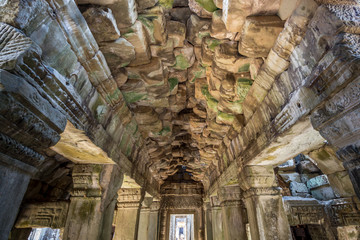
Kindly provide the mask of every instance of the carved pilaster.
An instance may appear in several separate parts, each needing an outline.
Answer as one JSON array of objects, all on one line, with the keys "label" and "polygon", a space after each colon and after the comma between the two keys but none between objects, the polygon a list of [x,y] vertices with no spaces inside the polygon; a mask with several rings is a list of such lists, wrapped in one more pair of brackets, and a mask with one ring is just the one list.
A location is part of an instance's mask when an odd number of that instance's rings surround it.
[{"label": "carved pilaster", "polygon": [[126,188],[121,188],[118,192],[118,200],[117,207],[120,208],[132,208],[139,209],[142,197],[141,189],[139,188],[132,188],[124,189]]},{"label": "carved pilaster", "polygon": [[241,201],[242,193],[240,187],[237,185],[228,186],[222,187],[219,193],[218,193],[221,204],[222,212],[222,217],[224,224],[223,223],[224,236],[226,240],[236,239],[237,238],[242,239],[246,239],[246,231],[245,224],[246,226],[245,213],[244,215],[242,200]]},{"label": "carved pilaster", "polygon": [[290,227],[285,213],[282,201],[281,190],[277,186],[277,184],[272,166],[246,166],[240,170],[239,181],[241,187],[244,191],[243,195],[249,221],[250,225],[251,238],[256,240],[261,239],[291,239]]},{"label": "carved pilaster", "polygon": [[101,197],[101,189],[99,179],[100,181],[100,174],[102,169],[102,165],[87,165],[83,164],[85,165],[75,165],[73,169],[72,175],[73,181],[73,187],[72,196],[75,197]]},{"label": "carved pilaster", "polygon": [[102,197],[102,193],[100,185],[100,178],[103,167],[102,165],[82,165],[75,165],[72,172],[73,184],[73,190],[71,194],[69,209],[69,213],[67,217],[63,240],[77,239],[80,240],[92,240],[99,239],[102,231],[103,215],[103,210],[101,210]]}]

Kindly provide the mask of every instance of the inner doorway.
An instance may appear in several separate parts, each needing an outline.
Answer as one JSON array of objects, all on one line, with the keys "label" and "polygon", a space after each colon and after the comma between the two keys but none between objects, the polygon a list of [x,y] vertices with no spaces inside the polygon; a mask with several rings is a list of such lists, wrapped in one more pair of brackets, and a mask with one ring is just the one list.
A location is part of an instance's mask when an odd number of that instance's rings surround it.
[{"label": "inner doorway", "polygon": [[194,240],[194,214],[171,214],[170,217],[170,223],[169,240]]}]

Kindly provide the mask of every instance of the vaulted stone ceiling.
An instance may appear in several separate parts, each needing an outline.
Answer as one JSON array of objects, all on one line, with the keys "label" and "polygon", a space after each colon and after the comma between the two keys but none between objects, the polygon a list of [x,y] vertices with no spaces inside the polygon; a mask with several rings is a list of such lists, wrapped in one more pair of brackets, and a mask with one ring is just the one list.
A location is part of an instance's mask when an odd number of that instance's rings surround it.
[{"label": "vaulted stone ceiling", "polygon": [[[211,175],[217,175],[228,164],[229,158],[225,149],[229,149],[232,141],[241,131],[244,121],[243,102],[272,46],[283,29],[284,21],[295,7],[284,10],[279,1],[253,1],[171,0],[78,0],[77,3],[105,57],[112,73],[138,125],[138,129],[146,143],[151,171],[160,182],[179,171],[189,173],[195,181],[208,181]],[[121,114],[120,118],[130,120],[129,113]]]}]

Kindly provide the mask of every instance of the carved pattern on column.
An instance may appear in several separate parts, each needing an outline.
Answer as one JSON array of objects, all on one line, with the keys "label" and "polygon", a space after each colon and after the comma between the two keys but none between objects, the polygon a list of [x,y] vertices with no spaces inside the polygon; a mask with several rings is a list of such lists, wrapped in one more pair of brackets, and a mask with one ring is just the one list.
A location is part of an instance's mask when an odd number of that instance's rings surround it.
[{"label": "carved pattern on column", "polygon": [[314,200],[309,199],[305,201],[290,197],[285,197],[284,200],[287,212],[289,222],[291,226],[310,224],[324,224],[325,221],[330,221],[331,225],[334,226],[360,225],[360,212],[358,209],[359,202],[357,202],[353,199],[348,198],[346,199],[336,199],[330,202],[325,202]]},{"label": "carved pattern on column", "polygon": [[360,209],[359,211],[360,202],[356,201],[354,200],[356,199],[348,199],[348,201],[343,201],[335,202],[335,204],[331,204],[331,210],[332,218],[331,216],[332,224],[338,226],[356,225],[360,225]]},{"label": "carved pattern on column", "polygon": [[68,210],[69,202],[48,202],[44,203],[29,204],[24,206],[21,211],[18,217],[17,221],[15,225],[16,228],[45,228],[43,227],[52,228],[64,228]]},{"label": "carved pattern on column", "polygon": [[242,201],[241,200],[242,194],[241,190],[239,186],[227,186],[222,188],[221,189],[220,195],[219,197],[220,205],[223,206],[240,206],[242,205]]},{"label": "carved pattern on column", "polygon": [[72,177],[73,181],[73,187],[72,196],[75,197],[101,197],[101,189],[99,181],[102,168],[102,166],[100,165],[89,165],[83,164],[85,165],[75,165],[73,169]]},{"label": "carved pattern on column", "polygon": [[281,188],[275,187],[270,187],[266,188],[251,188],[244,192],[243,194],[245,198],[248,198],[253,196],[266,195],[280,195],[281,193]]},{"label": "carved pattern on column", "polygon": [[123,188],[118,191],[118,200],[117,207],[120,208],[133,208],[137,209],[141,206],[140,205],[142,199],[142,195],[141,190],[140,188],[130,188],[124,189],[126,188]]},{"label": "carved pattern on column", "polygon": [[13,139],[1,133],[0,134],[0,148],[2,152],[17,159],[22,160],[32,165],[33,166],[37,166],[41,164],[45,159],[45,157],[44,156],[25,146],[19,143]]}]

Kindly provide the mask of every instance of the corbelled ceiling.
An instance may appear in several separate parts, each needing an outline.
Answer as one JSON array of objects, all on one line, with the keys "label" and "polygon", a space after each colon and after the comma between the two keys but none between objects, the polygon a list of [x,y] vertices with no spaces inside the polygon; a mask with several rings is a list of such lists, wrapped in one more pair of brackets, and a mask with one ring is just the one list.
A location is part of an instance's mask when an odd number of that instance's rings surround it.
[{"label": "corbelled ceiling", "polygon": [[179,171],[190,175],[195,181],[204,181],[212,174],[226,167],[228,159],[224,150],[229,147],[231,141],[239,134],[244,123],[243,102],[259,70],[283,27],[287,12],[281,11],[280,1],[226,1],[196,0],[147,0],[128,1],[124,0],[102,1],[81,0],[77,2],[97,42],[126,101],[138,124],[138,129],[145,140],[150,160],[150,169],[158,180],[162,181]]}]

